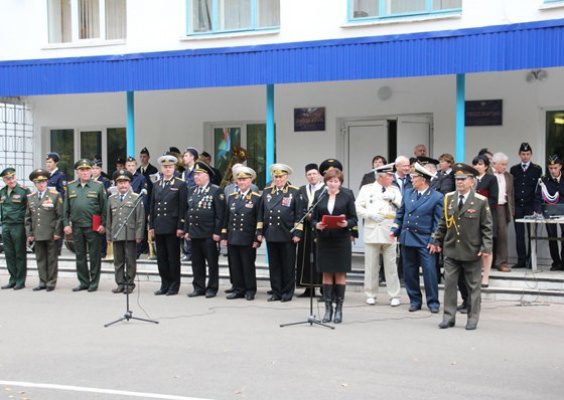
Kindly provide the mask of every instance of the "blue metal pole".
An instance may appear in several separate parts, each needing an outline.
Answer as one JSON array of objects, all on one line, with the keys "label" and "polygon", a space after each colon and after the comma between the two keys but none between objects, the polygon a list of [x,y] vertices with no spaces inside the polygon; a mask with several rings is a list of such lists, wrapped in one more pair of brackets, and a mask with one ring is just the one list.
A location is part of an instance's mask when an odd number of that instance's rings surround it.
[{"label": "blue metal pole", "polygon": [[465,74],[456,74],[456,118],[455,155],[455,162],[465,162]]},{"label": "blue metal pole", "polygon": [[267,182],[270,179],[268,174],[270,166],[274,163],[275,157],[275,127],[274,104],[274,85],[268,84],[266,88],[267,97],[266,122],[266,169],[267,173],[266,178]]},{"label": "blue metal pole", "polygon": [[135,156],[135,129],[134,106],[134,92],[128,90],[127,95],[127,127],[126,132],[127,152],[127,156]]}]

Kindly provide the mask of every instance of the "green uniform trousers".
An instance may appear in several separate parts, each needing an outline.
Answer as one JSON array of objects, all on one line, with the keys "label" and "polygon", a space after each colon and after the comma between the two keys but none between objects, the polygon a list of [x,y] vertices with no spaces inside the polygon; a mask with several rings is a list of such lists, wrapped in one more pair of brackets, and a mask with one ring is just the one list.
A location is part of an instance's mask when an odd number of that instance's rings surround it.
[{"label": "green uniform trousers", "polygon": [[[82,227],[72,226],[73,237],[76,257],[76,265],[77,275],[79,282],[81,288],[88,288],[92,290],[97,290],[100,278],[101,264],[101,247],[100,234],[92,230],[92,226]],[[90,270],[88,269],[87,256],[87,248],[90,262]]]},{"label": "green uniform trousers", "polygon": [[[129,289],[135,289],[136,263],[136,241],[114,241],[113,244],[114,263],[115,271],[115,279],[118,286],[125,288],[126,284]],[[127,276],[125,269],[127,263]]]},{"label": "green uniform trousers", "polygon": [[57,282],[58,270],[58,252],[57,243],[53,240],[43,240],[39,241],[35,241],[35,249],[36,259],[40,283],[40,287],[55,288]]},{"label": "green uniform trousers", "polygon": [[10,285],[21,286],[25,285],[27,269],[27,256],[25,227],[23,223],[21,224],[4,224],[2,230],[4,245],[5,257],[10,277],[9,282]]}]

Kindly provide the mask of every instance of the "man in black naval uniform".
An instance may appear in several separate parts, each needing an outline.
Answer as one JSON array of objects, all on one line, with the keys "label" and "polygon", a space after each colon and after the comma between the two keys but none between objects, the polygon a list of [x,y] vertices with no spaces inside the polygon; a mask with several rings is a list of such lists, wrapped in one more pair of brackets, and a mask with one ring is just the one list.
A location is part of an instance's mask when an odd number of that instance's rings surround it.
[{"label": "man in black naval uniform", "polygon": [[[222,190],[216,185],[209,183],[214,174],[210,166],[203,162],[199,161],[194,164],[194,180],[197,185],[188,189],[188,199],[186,212],[185,239],[191,242],[193,278],[193,291],[187,296],[194,297],[204,295],[208,299],[216,296],[219,284],[219,273],[218,258],[219,252],[218,243],[221,239],[221,232],[225,210],[225,197]],[[209,277],[207,287],[205,282],[206,274],[206,260],[209,268]]]},{"label": "man in black naval uniform", "polygon": [[184,181],[174,175],[177,158],[168,152],[157,159],[161,167],[162,177],[153,186],[150,208],[150,215],[149,220],[151,237],[156,238],[158,268],[161,279],[161,286],[154,295],[165,295],[169,296],[178,294],[180,283],[180,239],[184,234],[184,218],[186,210],[186,186]]},{"label": "man in black naval uniform", "polygon": [[47,182],[47,187],[57,190],[64,200],[65,191],[67,184],[67,176],[63,172],[58,169],[58,164],[60,161],[60,157],[58,153],[54,152],[48,152],[46,158],[45,165],[50,174],[50,176]]},{"label": "man in black naval uniform", "polygon": [[303,231],[303,225],[299,223],[304,211],[300,197],[299,188],[288,183],[288,175],[293,172],[291,167],[280,163],[271,165],[270,173],[273,178],[273,184],[264,188],[262,196],[262,204],[257,223],[257,241],[262,241],[263,235],[267,242],[268,257],[270,268],[270,279],[272,294],[268,301],[280,301],[284,302],[291,301],[295,290],[295,277],[296,245],[301,239]]},{"label": "man in black naval uniform", "polygon": [[257,220],[260,207],[261,195],[251,189],[252,182],[256,177],[256,171],[243,165],[233,170],[233,177],[237,184],[237,189],[226,198],[226,211],[222,231],[222,245],[228,245],[230,270],[234,292],[228,294],[227,299],[245,298],[249,301],[254,300],[257,288],[255,263],[256,255],[256,250],[260,245],[256,233]]},{"label": "man in black naval uniform", "polygon": [[[532,147],[527,143],[522,143],[519,150],[520,163],[511,167],[510,172],[514,179],[515,209],[514,219],[518,219],[530,215],[534,214],[534,209],[536,193],[539,180],[542,175],[542,167],[531,162],[532,154]],[[525,239],[525,224],[521,223],[515,222],[515,227],[516,245],[518,257],[518,263],[511,268],[526,268],[529,255]],[[527,225],[527,233],[530,238],[530,227]]]},{"label": "man in black naval uniform", "polygon": [[[548,160],[548,174],[542,177],[542,180],[537,191],[537,201],[535,205],[535,211],[540,214],[542,213],[542,204],[564,204],[564,179],[562,179],[562,161],[558,155],[551,155]],[[553,240],[549,240],[549,248],[552,261],[551,271],[555,271],[564,270],[564,242],[560,241],[564,238],[564,224],[555,224],[547,223],[546,226],[548,237]],[[558,226],[560,226],[560,237],[558,234]],[[562,247],[559,252],[559,242]]]},{"label": "man in black naval uniform", "polygon": [[140,152],[139,156],[139,160],[141,164],[137,170],[139,172],[144,176],[147,184],[148,196],[150,198],[152,190],[153,185],[150,176],[159,173],[158,169],[149,162],[150,158],[150,154],[147,148],[145,146]]}]

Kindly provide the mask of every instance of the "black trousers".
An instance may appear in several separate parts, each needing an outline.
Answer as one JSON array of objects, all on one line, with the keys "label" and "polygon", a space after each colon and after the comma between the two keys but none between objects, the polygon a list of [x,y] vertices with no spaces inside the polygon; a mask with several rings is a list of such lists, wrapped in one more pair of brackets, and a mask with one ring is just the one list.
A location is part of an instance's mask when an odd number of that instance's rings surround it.
[{"label": "black trousers", "polygon": [[[527,243],[530,243],[530,224],[519,223],[515,222],[514,225],[515,228],[516,246],[518,257],[518,263],[524,265],[529,261],[530,251],[528,248]],[[528,215],[532,215],[534,211],[533,207],[523,207],[515,206],[515,219],[519,219],[524,217]],[[526,241],[525,234],[525,229],[527,230],[527,239]],[[527,227],[525,228],[525,224]]]},{"label": "black trousers", "polygon": [[[206,238],[202,239],[192,238],[191,240],[193,280],[193,286],[195,291],[203,291],[217,293],[219,284],[219,276],[218,257],[219,253],[217,243],[211,238]],[[205,283],[206,271],[206,260],[209,270],[209,277],[207,287]]]},{"label": "black trousers", "polygon": [[247,246],[232,245],[228,245],[230,272],[232,275],[232,281],[236,294],[255,294],[257,289],[256,274],[255,262],[256,254],[256,250],[251,245]]},{"label": "black trousers", "polygon": [[180,286],[180,239],[174,234],[156,234],[157,256],[157,261],[159,273],[161,280],[161,291],[164,292],[177,293]]},{"label": "black trousers", "polygon": [[[554,265],[560,265],[564,260],[564,244],[559,252],[559,240],[549,240],[549,248],[551,257]],[[564,237],[564,224],[545,224],[546,226],[548,237],[556,239]],[[558,226],[560,226],[561,235],[558,237]]]},{"label": "black trousers", "polygon": [[284,299],[292,299],[295,288],[295,273],[296,247],[293,242],[267,242],[268,257],[270,269],[270,281],[273,294],[274,295]]}]

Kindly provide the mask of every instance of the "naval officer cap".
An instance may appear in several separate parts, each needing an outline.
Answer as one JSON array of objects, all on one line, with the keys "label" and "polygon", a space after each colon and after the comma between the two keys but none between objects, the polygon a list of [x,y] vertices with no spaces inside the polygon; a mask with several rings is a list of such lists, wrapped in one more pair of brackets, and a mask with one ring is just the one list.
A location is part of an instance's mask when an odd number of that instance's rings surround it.
[{"label": "naval officer cap", "polygon": [[395,174],[394,173],[394,171],[395,163],[390,163],[385,165],[377,167],[374,171],[377,173]]},{"label": "naval officer cap", "polygon": [[115,182],[124,180],[131,181],[133,178],[133,176],[129,171],[125,170],[116,170],[113,174],[113,176],[112,177]]},{"label": "naval officer cap", "polygon": [[549,166],[552,165],[560,164],[561,166],[562,162],[561,159],[558,155],[554,154],[548,157],[548,164]]},{"label": "naval officer cap", "polygon": [[215,174],[212,168],[204,162],[199,161],[194,164],[194,172],[197,173],[197,172],[204,173],[208,174],[212,178]]},{"label": "naval officer cap", "polygon": [[293,173],[293,169],[289,166],[281,163],[275,163],[270,166],[270,174],[274,176],[275,175],[290,175]]},{"label": "naval officer cap", "polygon": [[52,159],[50,160],[52,160],[56,163],[60,161],[60,155],[56,152],[48,152],[46,156],[46,160]]},{"label": "naval officer cap", "polygon": [[436,175],[432,173],[422,166],[419,162],[415,162],[414,167],[414,171],[409,174],[413,177],[416,176],[420,176],[426,179],[426,180],[430,180],[436,176]]},{"label": "naval officer cap", "polygon": [[532,149],[528,142],[524,142],[520,144],[519,152],[532,152]]},{"label": "naval officer cap", "polygon": [[177,157],[170,152],[167,151],[161,156],[157,160],[160,165],[175,165],[178,161]]},{"label": "naval officer cap", "polygon": [[234,171],[234,177],[238,179],[245,179],[249,178],[253,181],[256,177],[256,173],[252,168],[245,166],[240,166],[239,168]]},{"label": "naval officer cap", "polygon": [[82,169],[91,169],[92,167],[92,163],[90,160],[86,159],[80,159],[74,164],[74,168],[75,170]]},{"label": "naval officer cap", "polygon": [[199,153],[197,149],[193,147],[189,147],[184,151],[190,153],[195,158],[193,159],[198,159],[199,155]]},{"label": "naval officer cap", "polygon": [[50,177],[50,172],[46,170],[42,169],[36,169],[31,172],[28,179],[34,182],[38,182],[47,181]]},{"label": "naval officer cap", "polygon": [[435,166],[439,164],[439,161],[435,159],[429,157],[423,156],[418,156],[417,158],[417,162],[423,166],[428,165],[426,164],[431,164],[435,165]]},{"label": "naval officer cap", "polygon": [[15,175],[16,170],[14,168],[10,167],[7,168],[6,168],[0,173],[0,177],[5,178],[11,177]]},{"label": "naval officer cap", "polygon": [[479,175],[478,171],[470,165],[461,163],[458,163],[454,165],[453,164],[452,168],[455,180],[456,179],[465,179],[470,177],[474,177],[478,175]]},{"label": "naval officer cap", "polygon": [[328,171],[334,168],[338,169],[342,171],[343,171],[343,167],[341,162],[339,160],[333,159],[325,159],[319,166],[319,171],[321,175],[323,175]]}]

